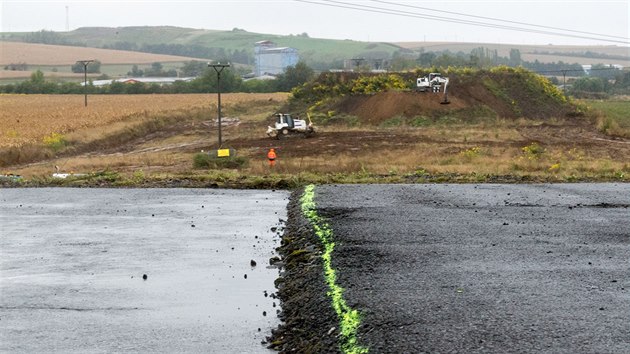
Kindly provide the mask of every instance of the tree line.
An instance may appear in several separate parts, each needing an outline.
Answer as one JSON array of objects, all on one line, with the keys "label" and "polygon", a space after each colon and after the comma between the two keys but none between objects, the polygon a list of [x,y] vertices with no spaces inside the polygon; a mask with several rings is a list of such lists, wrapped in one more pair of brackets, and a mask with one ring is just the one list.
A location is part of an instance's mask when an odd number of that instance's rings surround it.
[{"label": "tree line", "polygon": [[[83,83],[71,82],[57,82],[46,79],[42,71],[38,70],[32,73],[29,80],[14,84],[0,85],[0,93],[35,94],[81,94],[85,92],[92,94],[147,94],[170,93],[215,93],[219,90],[216,72],[204,63],[204,69],[198,77],[190,81],[176,81],[172,84],[162,85],[155,83],[144,83],[140,82],[126,83],[113,81],[110,85],[95,86],[91,79],[85,87]],[[239,74],[233,70],[224,70],[221,75],[221,92],[250,92],[255,93],[288,92],[293,88],[311,80],[315,74],[312,68],[303,62],[299,62],[294,66],[290,66],[273,80],[243,80]]]}]

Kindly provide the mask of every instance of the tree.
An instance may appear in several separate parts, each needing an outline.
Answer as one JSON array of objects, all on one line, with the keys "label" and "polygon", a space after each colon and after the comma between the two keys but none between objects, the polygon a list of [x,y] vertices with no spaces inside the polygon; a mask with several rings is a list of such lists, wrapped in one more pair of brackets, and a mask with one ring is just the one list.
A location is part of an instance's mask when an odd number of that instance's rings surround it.
[{"label": "tree", "polygon": [[[206,68],[204,74],[190,83],[194,92],[216,93],[218,91],[217,78],[217,72],[212,68]],[[242,83],[241,77],[235,74],[234,70],[227,68],[221,72],[221,92],[234,92],[239,90]]]},{"label": "tree", "polygon": [[314,77],[314,73],[313,69],[308,66],[305,62],[301,61],[294,66],[290,66],[286,68],[284,73],[279,75],[277,79],[278,83],[277,91],[283,91],[288,92],[293,88],[301,85],[309,81]]},{"label": "tree", "polygon": [[127,73],[128,76],[135,77],[140,77],[144,76],[144,71],[138,68],[138,67],[139,66],[134,64],[131,71]]},{"label": "tree", "polygon": [[[100,73],[101,62],[97,60],[93,60],[95,61],[89,63],[87,67],[87,73]],[[78,62],[71,66],[71,71],[74,73],[84,73],[85,69],[83,64],[79,62]]]},{"label": "tree", "polygon": [[593,77],[583,77],[574,81],[572,87],[572,91],[574,94],[587,93],[601,93],[606,91],[608,84],[607,80],[601,78]]},{"label": "tree", "polygon": [[37,70],[37,71],[32,73],[30,77],[30,80],[33,85],[42,85],[45,81],[43,72],[41,70]]},{"label": "tree", "polygon": [[619,93],[628,95],[629,93],[630,95],[630,71],[626,71],[619,74],[616,78],[614,86],[613,86],[615,90]]},{"label": "tree", "polygon": [[434,52],[422,52],[419,56],[417,60],[418,64],[421,66],[428,67],[432,65],[437,56]]},{"label": "tree", "polygon": [[184,66],[180,68],[180,71],[183,77],[196,77],[201,75],[207,68],[207,64],[203,62],[193,60],[185,63],[184,62]]},{"label": "tree", "polygon": [[509,56],[509,60],[508,65],[514,67],[519,66],[522,64],[522,60],[520,51],[521,50],[512,48],[510,51]]},{"label": "tree", "polygon": [[609,65],[601,64],[596,64],[591,66],[590,76],[594,77],[598,77],[607,80],[612,80],[620,73],[619,69]]}]

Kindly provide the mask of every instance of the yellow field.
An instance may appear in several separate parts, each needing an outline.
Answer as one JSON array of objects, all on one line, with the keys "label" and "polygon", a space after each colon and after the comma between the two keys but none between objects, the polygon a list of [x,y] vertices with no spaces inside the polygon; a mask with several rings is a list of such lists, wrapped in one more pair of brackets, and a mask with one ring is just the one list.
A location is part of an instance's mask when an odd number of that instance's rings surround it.
[{"label": "yellow field", "polygon": [[[55,134],[65,134],[83,129],[103,127],[109,126],[115,123],[132,119],[141,119],[152,113],[166,113],[186,109],[209,107],[217,104],[217,94],[182,94],[178,95],[96,95],[88,96],[88,107],[84,107],[84,95],[0,95],[0,148],[17,147],[32,143],[41,143],[45,137]],[[222,94],[222,105],[227,105],[260,100],[272,100],[279,102],[286,100],[288,94],[283,93],[261,94],[233,93],[235,94]]]}]

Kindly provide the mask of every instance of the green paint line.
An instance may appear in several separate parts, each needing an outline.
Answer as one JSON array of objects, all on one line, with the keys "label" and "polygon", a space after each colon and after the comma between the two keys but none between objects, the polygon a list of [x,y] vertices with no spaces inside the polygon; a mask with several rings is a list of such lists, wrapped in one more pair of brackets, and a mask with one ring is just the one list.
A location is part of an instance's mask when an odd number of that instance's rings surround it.
[{"label": "green paint line", "polygon": [[324,252],[322,256],[324,271],[324,275],[329,289],[327,295],[331,298],[333,307],[339,319],[342,337],[340,346],[343,353],[350,354],[359,354],[368,353],[368,348],[359,345],[356,337],[361,318],[359,312],[349,307],[343,297],[344,289],[336,283],[336,272],[332,265],[332,255],[335,244],[332,230],[322,217],[317,214],[316,205],[314,201],[315,189],[315,185],[308,185],[305,189],[303,194],[300,200],[302,212],[310,222],[316,234],[324,246]]}]

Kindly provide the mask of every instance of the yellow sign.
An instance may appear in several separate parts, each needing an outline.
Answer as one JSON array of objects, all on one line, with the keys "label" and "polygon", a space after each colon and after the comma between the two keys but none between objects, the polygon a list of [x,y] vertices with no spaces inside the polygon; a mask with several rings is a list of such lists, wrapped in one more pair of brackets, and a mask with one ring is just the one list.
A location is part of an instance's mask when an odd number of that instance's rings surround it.
[{"label": "yellow sign", "polygon": [[218,149],[217,152],[217,157],[229,157],[230,155],[230,149]]}]

